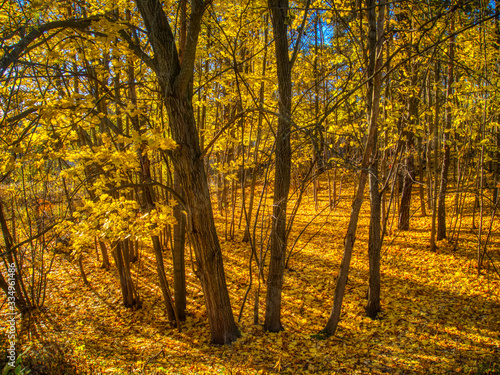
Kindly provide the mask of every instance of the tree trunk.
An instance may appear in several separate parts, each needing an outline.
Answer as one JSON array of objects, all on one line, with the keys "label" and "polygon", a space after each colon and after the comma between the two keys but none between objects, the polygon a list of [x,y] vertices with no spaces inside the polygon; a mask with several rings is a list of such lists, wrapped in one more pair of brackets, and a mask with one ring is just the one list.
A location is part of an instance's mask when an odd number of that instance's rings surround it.
[{"label": "tree trunk", "polygon": [[291,156],[290,135],[291,95],[291,64],[288,53],[287,21],[288,17],[288,0],[268,0],[272,20],[277,67],[279,99],[279,110],[278,127],[276,135],[275,170],[275,177],[273,207],[272,226],[270,238],[271,243],[270,247],[271,255],[267,285],[266,307],[264,329],[273,332],[277,332],[283,329],[280,318],[281,308],[281,297],[285,267],[286,247],[286,213],[288,196],[290,184]]},{"label": "tree trunk", "polygon": [[125,307],[133,307],[137,303],[136,296],[135,288],[130,272],[129,262],[128,258],[125,253],[125,250],[121,241],[117,241],[113,244],[113,248],[112,252],[119,275],[120,284],[122,295],[122,300]]},{"label": "tree trunk", "polygon": [[[14,246],[13,242],[13,238],[8,228],[6,219],[4,215],[2,200],[0,198],[0,228],[2,232],[5,247],[3,252],[7,254],[6,256],[2,257],[7,271],[12,268],[16,269],[14,275],[15,302],[15,306],[22,314],[27,313],[33,308],[32,302],[29,297],[29,296],[24,287],[21,270],[17,261],[16,250],[12,250]],[[0,287],[4,290],[6,297],[11,295],[9,292],[10,288],[0,271]]]},{"label": "tree trunk", "polygon": [[[185,268],[185,235],[186,221],[180,204],[176,204],[173,209],[173,214],[177,222],[173,227],[173,243],[172,254],[174,274],[174,296],[178,319],[183,322],[186,318],[186,291]],[[182,196],[182,189],[179,180],[178,174],[174,170],[174,189],[176,193]]]},{"label": "tree trunk", "polygon": [[[160,239],[158,235],[151,236],[156,263],[157,272],[168,318],[171,322],[177,320],[173,302],[165,272],[163,254]],[[137,156],[140,162],[140,180],[142,184],[142,190],[144,203],[148,212],[156,208],[156,204],[155,193],[151,185],[152,178],[151,173],[151,162],[145,149],[145,145],[141,144],[137,151]],[[137,109],[137,98],[135,86],[135,81],[134,66],[130,63],[128,67],[129,89],[129,101]],[[142,132],[139,115],[131,116],[131,122],[135,131],[140,135]]]},{"label": "tree trunk", "polygon": [[421,214],[422,218],[427,216],[426,209],[426,204],[424,188],[425,179],[424,170],[425,156],[422,149],[422,141],[420,137],[418,143],[419,165],[419,192],[421,207]]},{"label": "tree trunk", "polygon": [[[360,177],[354,201],[352,205],[348,229],[344,242],[344,252],[334,294],[334,302],[328,322],[322,332],[329,336],[335,334],[340,318],[341,308],[348,276],[357,227],[360,209],[362,204],[364,191],[368,176],[368,169],[370,166],[370,160],[372,156],[376,151],[377,119],[379,111],[380,87],[376,90],[377,85],[373,85],[373,98],[368,100],[371,105],[370,118],[368,135],[362,161],[360,168]],[[370,33],[376,33],[374,26],[375,18],[374,14],[375,10],[375,0],[366,0],[366,6],[369,12],[370,20]],[[380,4],[385,4],[385,0],[381,0]],[[384,7],[380,7],[380,11],[384,12]]]},{"label": "tree trunk", "polygon": [[[251,183],[250,196],[246,220],[246,225],[243,242],[249,242],[251,236],[250,229],[250,225],[252,217],[255,189],[257,177],[256,169],[260,168],[257,166],[258,162],[258,155],[262,132],[263,114],[264,94],[265,84],[263,79],[260,84],[259,97],[259,107],[261,110],[258,114],[257,134],[254,149],[253,166],[254,164]],[[266,75],[268,34],[268,27],[264,31],[264,52],[262,64],[262,76],[264,79]],[[265,24],[268,25],[268,17],[265,15]]]},{"label": "tree trunk", "polygon": [[98,241],[99,248],[103,259],[102,258],[102,262],[100,268],[105,269],[109,269],[110,267],[109,257],[108,254],[107,250],[106,245],[103,241]]},{"label": "tree trunk", "polygon": [[368,138],[361,168],[361,174],[357,190],[356,196],[352,205],[350,219],[348,229],[344,241],[344,252],[334,294],[334,302],[328,322],[322,332],[327,335],[334,335],[340,319],[341,308],[348,276],[353,247],[354,247],[355,237],[359,215],[363,199],[363,195],[367,177],[367,169],[369,166],[369,157],[372,153],[374,135]]},{"label": "tree trunk", "polygon": [[[369,280],[368,299],[366,307],[366,312],[369,317],[375,318],[381,309],[380,302],[380,288],[381,284],[380,275],[380,254],[382,242],[381,235],[381,197],[379,189],[378,170],[377,129],[374,136],[374,159],[370,169],[369,181],[370,183],[370,199],[371,209],[368,252],[369,254]],[[374,4],[367,4],[372,6],[368,11],[369,28],[368,43],[369,55],[368,76],[373,78],[369,83],[369,89],[367,94],[371,97],[367,100],[368,106],[367,110],[368,116],[368,120],[370,125],[378,120],[381,88],[381,72],[378,72],[382,65],[382,41],[384,30],[384,18],[385,0],[380,2],[380,7],[377,22],[375,20],[375,9]]]},{"label": "tree trunk", "polygon": [[[450,150],[449,131],[451,128],[452,117],[451,110],[447,105],[446,110],[445,130],[443,136],[444,151],[443,160],[443,164],[438,198],[437,227],[437,239],[438,241],[446,238],[446,207],[445,200],[448,182],[448,174],[450,162]],[[450,101],[453,91],[454,72],[453,74],[454,66],[454,47],[455,39],[452,35],[450,39],[448,52],[449,56],[447,83],[447,100]],[[450,34],[453,35],[454,31],[454,20],[452,19]]]},{"label": "tree trunk", "polygon": [[170,122],[172,137],[178,146],[172,153],[172,159],[183,188],[187,212],[187,227],[194,250],[198,267],[198,273],[204,294],[211,334],[211,341],[216,344],[227,344],[236,340],[240,334],[234,320],[225,279],[221,250],[215,226],[206,174],[192,104],[192,96],[190,88],[201,21],[206,5],[204,1],[196,0],[191,1],[191,15],[182,65],[179,61],[174,38],[168,20],[160,2],[156,0],[135,0],[145,23],[149,40],[155,55],[154,67],[164,100]]},{"label": "tree trunk", "polygon": [[[178,201],[173,210],[173,215],[177,222],[173,227],[173,240],[172,257],[174,277],[174,297],[177,316],[180,321],[185,321],[186,317],[186,291],[185,268],[185,232],[186,224],[180,203]],[[181,0],[180,5],[180,28],[179,45],[179,62],[182,63],[184,56],[186,45],[187,23],[186,16],[187,0]],[[173,183],[175,192],[182,197],[182,189],[178,173],[174,169]]]},{"label": "tree trunk", "polygon": [[413,133],[409,131],[408,135],[408,139],[406,148],[407,152],[406,162],[405,164],[406,168],[403,183],[403,191],[402,191],[399,216],[398,229],[403,230],[409,230],[410,212],[410,208],[412,188],[413,182],[415,178],[414,164],[413,147]]},{"label": "tree trunk", "polygon": [[[438,137],[439,115],[439,90],[436,84],[436,88],[434,98],[434,125],[432,129],[432,143],[434,147],[433,164],[432,170],[434,171],[434,181],[432,195],[432,212],[431,235],[429,247],[430,247],[430,251],[436,251],[437,248],[436,243],[436,224],[437,210],[438,180],[438,168],[439,150]],[[436,62],[435,67],[435,78],[434,83],[437,83],[439,80],[439,64],[440,63]]]},{"label": "tree trunk", "polygon": [[368,255],[369,253],[369,280],[368,299],[366,308],[366,312],[368,316],[374,319],[381,310],[380,301],[380,286],[381,282],[380,277],[380,265],[381,237],[381,198],[378,186],[378,163],[376,158],[370,169],[370,174],[369,178],[370,186],[370,196],[371,210],[369,236]]},{"label": "tree trunk", "polygon": [[[410,207],[413,182],[415,179],[414,138],[413,127],[416,116],[418,116],[418,99],[414,94],[409,98],[408,111],[407,128],[404,133],[407,139],[406,144],[406,151],[407,155],[406,158],[403,184],[403,188],[399,212],[399,217],[398,228],[401,230],[409,230],[410,214]],[[417,75],[414,63],[412,66],[412,75],[411,84],[413,88],[417,83]]]},{"label": "tree trunk", "polygon": [[225,279],[221,250],[214,222],[212,209],[207,180],[205,173],[203,160],[200,156],[201,152],[198,145],[198,136],[194,121],[194,115],[190,101],[185,98],[178,98],[170,96],[165,99],[174,139],[181,146],[174,154],[174,164],[182,184],[187,208],[188,219],[187,226],[195,253],[198,267],[198,273],[204,294],[213,342],[219,344],[231,343],[239,336],[239,332],[235,324],[233,316]]}]

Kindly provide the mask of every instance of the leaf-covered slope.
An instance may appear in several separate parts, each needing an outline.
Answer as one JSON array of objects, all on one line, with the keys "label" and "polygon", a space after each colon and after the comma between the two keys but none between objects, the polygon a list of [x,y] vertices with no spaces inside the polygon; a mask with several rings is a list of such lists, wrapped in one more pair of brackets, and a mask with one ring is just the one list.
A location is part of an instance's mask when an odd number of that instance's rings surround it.
[{"label": "leaf-covered slope", "polygon": [[[188,318],[180,332],[169,326],[156,279],[152,250],[147,250],[137,266],[140,271],[139,290],[143,300],[142,310],[130,311],[120,306],[120,293],[116,271],[102,272],[93,252],[86,255],[84,266],[92,289],[84,287],[77,268],[65,259],[59,257],[50,281],[47,309],[38,315],[38,336],[32,336],[31,358],[44,358],[46,372],[56,374],[64,368],[83,373],[118,373],[174,374],[335,373],[408,374],[479,373],[487,368],[498,368],[500,353],[499,279],[492,270],[479,276],[475,267],[476,238],[471,228],[470,217],[464,217],[457,250],[445,242],[440,243],[438,253],[430,253],[427,247],[430,218],[412,217],[412,230],[388,235],[383,247],[382,268],[382,314],[380,320],[371,320],[364,315],[368,276],[367,241],[368,216],[365,210],[361,219],[340,325],[336,336],[326,339],[317,334],[324,324],[331,308],[334,283],[341,257],[342,243],[349,214],[350,195],[348,191],[333,212],[325,211],[304,233],[297,244],[285,277],[283,321],[286,331],[276,334],[265,333],[260,326],[253,326],[253,305],[257,283],[255,279],[240,324],[243,337],[231,346],[219,347],[211,345],[201,290],[188,260]],[[223,242],[224,259],[234,313],[238,314],[249,281],[247,265],[251,247],[242,242]],[[292,240],[315,214],[312,205],[304,204],[294,224]],[[262,324],[265,290],[264,284],[260,291],[260,320]],[[491,239],[490,251],[498,251],[500,240],[497,235]],[[223,219],[219,218],[219,232],[223,232]]]}]

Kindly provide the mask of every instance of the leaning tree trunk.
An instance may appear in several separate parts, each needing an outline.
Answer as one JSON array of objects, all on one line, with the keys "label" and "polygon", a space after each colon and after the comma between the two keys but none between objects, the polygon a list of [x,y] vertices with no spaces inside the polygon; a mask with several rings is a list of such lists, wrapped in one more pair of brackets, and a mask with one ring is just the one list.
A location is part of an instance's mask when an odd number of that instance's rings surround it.
[{"label": "leaning tree trunk", "polygon": [[[334,302],[328,322],[322,332],[327,335],[334,335],[340,319],[341,308],[348,276],[357,227],[359,215],[362,204],[364,191],[368,177],[368,171],[372,155],[376,153],[377,121],[379,109],[380,86],[373,85],[373,99],[368,99],[371,106],[371,115],[369,121],[369,126],[368,135],[362,161],[360,168],[360,177],[354,200],[352,205],[350,218],[347,233],[344,240],[344,252],[334,294]],[[366,0],[366,6],[369,12],[375,12],[375,0]],[[372,13],[369,18],[372,22],[370,32],[374,32],[373,25],[375,18]],[[379,10],[383,12],[384,6]],[[384,0],[379,3],[384,4]]]},{"label": "leaning tree trunk", "polygon": [[368,174],[368,170],[370,163],[370,157],[375,146],[376,123],[370,125],[369,134],[366,145],[361,166],[360,165],[361,172],[355,198],[352,205],[349,223],[347,233],[344,240],[344,252],[334,294],[334,302],[328,322],[322,332],[327,335],[334,335],[340,319],[341,308],[348,276],[357,227],[359,215],[363,199],[364,190],[366,185]]},{"label": "leaning tree trunk", "polygon": [[195,253],[198,267],[198,273],[204,294],[212,336],[212,341],[219,344],[232,342],[238,337],[239,333],[234,321],[225,279],[221,250],[214,222],[209,190],[203,162],[201,155],[191,102],[185,98],[179,98],[170,95],[166,100],[166,105],[169,116],[173,138],[181,147],[174,153],[173,162],[183,186],[184,196],[187,206],[187,226]]},{"label": "leaning tree trunk", "polygon": [[[179,324],[171,294],[166,276],[161,242],[158,235],[153,235],[151,237],[155,255],[156,265],[159,282],[163,297],[168,318],[171,321],[175,321]],[[141,144],[137,152],[138,157],[140,164],[140,180],[142,184],[143,199],[147,210],[149,212],[156,208],[156,201],[155,194],[151,185],[152,180],[151,173],[151,162],[145,150],[145,144]],[[128,67],[129,91],[129,99],[133,107],[137,108],[137,98],[135,84],[134,66],[130,63]],[[141,136],[141,129],[139,115],[131,116],[131,122],[134,129]]]}]

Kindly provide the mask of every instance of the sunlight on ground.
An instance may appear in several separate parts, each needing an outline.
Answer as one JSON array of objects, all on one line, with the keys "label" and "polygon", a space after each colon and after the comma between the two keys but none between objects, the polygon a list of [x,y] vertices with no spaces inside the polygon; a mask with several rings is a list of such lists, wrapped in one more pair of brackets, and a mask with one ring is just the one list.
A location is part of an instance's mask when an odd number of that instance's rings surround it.
[{"label": "sunlight on ground", "polygon": [[[209,331],[200,287],[187,261],[188,293],[188,319],[179,332],[168,324],[157,282],[153,254],[149,249],[133,270],[139,272],[138,283],[143,302],[143,309],[132,311],[122,308],[116,269],[107,272],[99,269],[94,253],[86,255],[85,266],[92,289],[86,288],[81,281],[77,267],[62,258],[56,259],[55,272],[51,275],[45,311],[40,313],[37,334],[32,336],[33,351],[57,361],[64,361],[68,367],[89,373],[145,374],[259,374],[270,373],[299,374],[304,373],[375,374],[478,373],[500,357],[500,281],[493,271],[478,276],[475,261],[477,238],[471,227],[470,216],[463,219],[457,250],[445,240],[439,244],[438,252],[432,254],[427,248],[431,218],[412,217],[410,232],[394,232],[385,238],[382,261],[382,312],[380,320],[372,320],[364,316],[368,274],[367,237],[368,227],[368,203],[364,204],[339,328],[335,337],[326,339],[316,334],[326,323],[332,304],[333,291],[343,249],[343,241],[349,217],[352,192],[346,192],[339,206],[329,213],[325,211],[303,234],[293,250],[285,280],[282,318],[286,331],[276,334],[265,333],[260,326],[253,325],[253,306],[258,283],[255,276],[239,325],[243,336],[232,346],[220,347],[209,345]],[[249,244],[222,240],[227,281],[236,318],[249,282],[248,268]],[[289,242],[293,243],[298,234],[315,214],[312,205],[304,206],[297,217]],[[260,290],[259,311],[261,324],[265,305],[265,285]],[[500,251],[500,240],[497,234],[491,238],[490,251]],[[224,219],[218,216],[219,234],[224,232]],[[237,235],[239,241],[243,232],[242,228]]]}]

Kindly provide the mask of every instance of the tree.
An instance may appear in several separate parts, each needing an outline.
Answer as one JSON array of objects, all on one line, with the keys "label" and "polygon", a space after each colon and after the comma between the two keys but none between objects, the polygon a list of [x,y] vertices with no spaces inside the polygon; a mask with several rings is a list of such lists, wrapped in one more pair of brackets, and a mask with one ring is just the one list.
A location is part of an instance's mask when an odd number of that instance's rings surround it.
[{"label": "tree", "polygon": [[213,219],[213,215],[203,158],[192,105],[192,95],[190,85],[192,79],[199,31],[204,12],[209,3],[198,0],[193,0],[191,4],[191,16],[182,63],[180,63],[174,37],[168,20],[160,2],[156,0],[135,0],[145,24],[149,41],[154,52],[154,69],[163,97],[169,118],[169,123],[172,136],[179,147],[171,153],[175,169],[182,183],[186,205],[188,229],[198,265],[198,274],[203,290],[211,332],[212,342],[218,344],[228,344],[239,338],[239,331],[234,321],[225,279],[221,250]]},{"label": "tree", "polygon": [[285,266],[286,246],[286,212],[290,180],[291,156],[290,137],[291,123],[291,102],[292,98],[291,85],[291,62],[289,56],[288,33],[287,34],[288,25],[287,20],[289,9],[287,0],[269,0],[268,4],[272,20],[277,67],[279,98],[279,108],[278,129],[276,135],[276,141],[275,164],[276,164],[272,226],[270,238],[271,242],[271,255],[267,285],[266,308],[264,328],[269,331],[276,332],[284,329],[280,319],[281,307],[281,296]]},{"label": "tree", "polygon": [[[370,187],[370,199],[371,209],[368,250],[369,256],[369,281],[368,298],[366,310],[368,316],[375,318],[381,309],[380,302],[380,289],[381,285],[380,276],[380,254],[382,243],[381,216],[381,195],[379,189],[378,156],[378,148],[374,152],[374,157],[370,169],[369,179]],[[382,78],[382,55],[386,0],[379,1],[378,17],[375,21],[375,4],[370,4],[371,8],[367,9],[369,30],[368,37],[369,63],[367,71],[368,80],[367,101],[367,119],[369,124],[376,123],[378,119],[379,113]],[[374,137],[374,144],[378,145],[378,129]]]},{"label": "tree", "polygon": [[454,45],[455,41],[453,36],[455,32],[454,23],[454,18],[452,18],[450,28],[451,37],[449,41],[448,50],[448,61],[447,84],[446,97],[447,103],[445,119],[445,128],[443,136],[443,148],[444,148],[439,192],[438,197],[437,220],[437,239],[438,241],[446,238],[446,204],[445,200],[448,183],[448,176],[450,164],[450,152],[451,148],[450,143],[450,134],[452,118],[451,105],[451,97],[453,93],[454,73]]},{"label": "tree", "polygon": [[267,285],[266,310],[264,328],[272,332],[283,330],[280,318],[281,308],[281,295],[284,275],[286,255],[286,211],[290,184],[291,156],[290,136],[291,130],[292,83],[291,74],[292,68],[295,61],[300,43],[300,37],[307,16],[309,1],[307,3],[303,21],[292,57],[289,56],[288,25],[290,21],[288,0],[267,0],[272,20],[276,59],[279,97],[279,107],[278,128],[276,134],[275,169],[275,176],[272,225],[270,239],[271,258],[269,265],[269,272]]},{"label": "tree", "polygon": [[[360,176],[354,200],[352,204],[350,218],[347,232],[344,242],[344,251],[339,273],[337,279],[334,295],[334,301],[330,316],[326,325],[322,332],[327,335],[334,335],[340,319],[340,314],[351,261],[360,210],[362,204],[364,191],[368,177],[368,171],[373,157],[376,153],[377,123],[379,100],[373,100],[379,98],[380,92],[380,84],[374,84],[372,93],[373,93],[369,121],[368,133],[362,160],[360,167]],[[376,39],[377,31],[375,12],[376,3],[375,0],[366,0],[366,7],[369,13],[371,40],[373,44]],[[376,297],[376,291],[372,290],[372,299]],[[374,56],[372,56],[372,64],[375,63]]]}]

